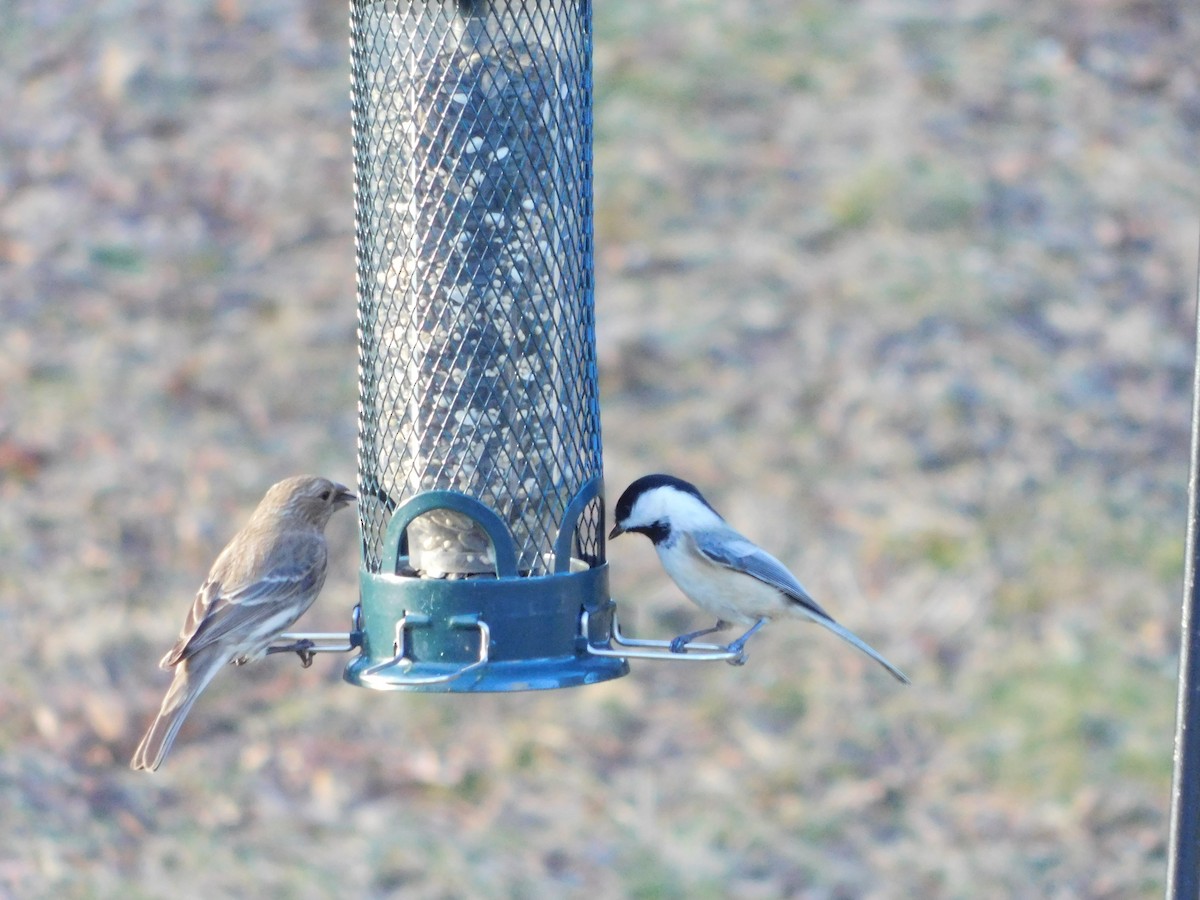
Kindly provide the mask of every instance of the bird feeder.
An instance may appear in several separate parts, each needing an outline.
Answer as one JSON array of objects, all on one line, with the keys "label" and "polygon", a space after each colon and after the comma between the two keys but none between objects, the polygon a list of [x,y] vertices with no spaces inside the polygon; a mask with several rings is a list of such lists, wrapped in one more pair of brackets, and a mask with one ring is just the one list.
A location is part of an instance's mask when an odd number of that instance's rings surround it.
[{"label": "bird feeder", "polygon": [[590,0],[351,0],[352,109],[359,348],[359,431],[360,598],[349,635],[289,634],[277,651],[361,651],[344,670],[347,682],[380,690],[499,691],[562,687],[603,681],[628,673],[627,657],[742,660],[718,645],[690,645],[687,654],[671,654],[666,641],[635,641],[621,636],[608,590],[593,299],[591,12]]},{"label": "bird feeder", "polygon": [[551,688],[601,681],[627,673],[625,660],[591,655],[586,646],[609,640],[612,609],[604,556],[602,466],[595,358],[591,222],[591,3],[548,0],[354,0],[351,5],[352,97],[359,340],[359,505],[362,542],[358,631],[361,654],[345,669],[348,682],[377,689],[475,691]]}]

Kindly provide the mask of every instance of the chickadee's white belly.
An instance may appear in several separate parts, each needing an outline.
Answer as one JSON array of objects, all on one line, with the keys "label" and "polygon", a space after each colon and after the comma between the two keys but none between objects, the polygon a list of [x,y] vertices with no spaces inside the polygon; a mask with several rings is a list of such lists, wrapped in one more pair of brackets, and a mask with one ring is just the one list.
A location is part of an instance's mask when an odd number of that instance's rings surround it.
[{"label": "chickadee's white belly", "polygon": [[681,543],[672,547],[659,549],[660,560],[664,568],[683,593],[702,609],[722,620],[736,624],[752,624],[762,618],[773,618],[787,613],[791,604],[779,590],[751,576],[707,561],[692,548]]}]

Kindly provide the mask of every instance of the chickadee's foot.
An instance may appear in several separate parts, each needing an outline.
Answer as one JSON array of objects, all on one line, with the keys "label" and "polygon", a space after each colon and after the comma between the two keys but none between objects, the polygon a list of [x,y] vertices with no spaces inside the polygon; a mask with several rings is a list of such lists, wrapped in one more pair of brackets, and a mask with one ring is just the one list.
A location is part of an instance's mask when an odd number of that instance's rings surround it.
[{"label": "chickadee's foot", "polygon": [[686,653],[687,645],[692,641],[699,637],[721,631],[729,627],[729,623],[722,620],[718,620],[713,627],[692,632],[681,635],[675,638],[671,641],[670,648],[671,652],[679,654]]},{"label": "chickadee's foot", "polygon": [[747,641],[765,625],[768,621],[765,617],[757,621],[753,626],[738,638],[729,644],[725,649],[733,655],[727,661],[734,665],[745,665],[747,658],[744,648]]}]

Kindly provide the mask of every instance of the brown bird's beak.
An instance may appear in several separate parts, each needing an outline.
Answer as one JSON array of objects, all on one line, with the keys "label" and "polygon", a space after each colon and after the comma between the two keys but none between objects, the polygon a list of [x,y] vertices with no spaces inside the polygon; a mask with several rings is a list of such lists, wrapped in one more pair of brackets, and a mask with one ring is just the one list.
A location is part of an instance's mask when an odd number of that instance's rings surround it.
[{"label": "brown bird's beak", "polygon": [[618,525],[614,525],[608,535],[608,539],[612,539],[620,535],[625,533],[625,530]]},{"label": "brown bird's beak", "polygon": [[340,484],[336,486],[338,492],[335,498],[335,504],[339,507],[346,504],[356,502],[358,498],[351,490]]}]

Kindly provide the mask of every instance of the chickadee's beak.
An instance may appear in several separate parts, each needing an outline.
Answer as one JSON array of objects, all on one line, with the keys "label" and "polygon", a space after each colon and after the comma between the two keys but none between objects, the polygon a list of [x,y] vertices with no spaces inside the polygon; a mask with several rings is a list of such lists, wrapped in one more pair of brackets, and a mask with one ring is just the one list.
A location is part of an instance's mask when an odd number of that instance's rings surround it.
[{"label": "chickadee's beak", "polygon": [[624,529],[619,525],[614,525],[608,535],[608,539],[612,539],[620,535],[625,533],[625,529]]}]

